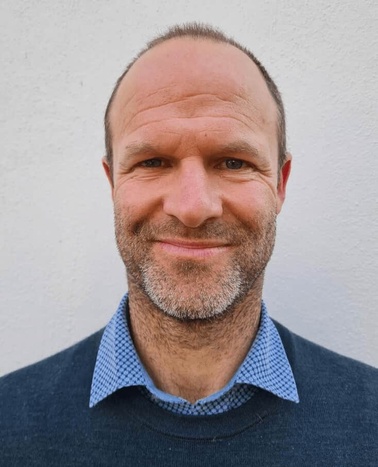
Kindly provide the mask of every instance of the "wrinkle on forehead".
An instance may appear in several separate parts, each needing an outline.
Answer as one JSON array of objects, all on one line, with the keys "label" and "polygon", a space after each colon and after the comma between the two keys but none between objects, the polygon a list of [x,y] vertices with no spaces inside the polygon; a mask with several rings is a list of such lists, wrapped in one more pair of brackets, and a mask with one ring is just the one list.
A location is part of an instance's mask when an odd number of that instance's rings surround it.
[{"label": "wrinkle on forehead", "polygon": [[277,126],[277,108],[260,72],[250,58],[236,48],[225,45],[206,42],[200,43],[181,39],[165,43],[149,51],[136,62],[125,77],[117,93],[110,115],[113,136],[119,135],[135,127],[139,127],[144,122],[158,120],[164,113],[166,118],[190,118],[202,116],[215,116],[226,115],[243,120],[245,124],[258,122],[262,125],[272,123]]},{"label": "wrinkle on forehead", "polygon": [[[235,119],[247,126],[250,124],[262,126],[269,123],[260,109],[251,103],[247,102],[241,98],[230,100],[207,94],[201,94],[196,96],[184,97],[164,103],[160,101],[152,102],[143,99],[143,106],[137,107],[130,105],[125,107],[125,111],[121,113],[115,125],[116,133],[121,133],[125,131],[134,131],[146,124],[152,124],[164,120],[206,118],[210,119],[217,118],[224,118]],[[271,120],[274,126],[276,120],[274,115]]]}]

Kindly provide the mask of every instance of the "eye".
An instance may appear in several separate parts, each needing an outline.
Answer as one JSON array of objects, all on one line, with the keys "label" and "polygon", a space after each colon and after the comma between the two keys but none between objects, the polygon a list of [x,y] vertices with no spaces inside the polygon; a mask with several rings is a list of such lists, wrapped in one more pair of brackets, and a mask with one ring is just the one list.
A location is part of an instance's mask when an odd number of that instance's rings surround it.
[{"label": "eye", "polygon": [[237,170],[242,168],[245,166],[245,162],[241,160],[237,159],[228,159],[224,161],[226,168],[227,168],[231,170]]},{"label": "eye", "polygon": [[162,166],[162,160],[157,158],[152,158],[154,159],[149,159],[144,161],[140,163],[140,166],[150,168],[157,168]]}]

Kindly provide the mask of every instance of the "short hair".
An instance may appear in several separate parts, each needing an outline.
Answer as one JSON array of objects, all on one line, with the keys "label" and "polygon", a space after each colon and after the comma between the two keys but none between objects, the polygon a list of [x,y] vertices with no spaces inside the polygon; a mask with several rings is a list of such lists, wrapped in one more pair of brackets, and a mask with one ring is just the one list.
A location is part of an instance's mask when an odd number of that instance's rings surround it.
[{"label": "short hair", "polygon": [[157,46],[171,39],[178,38],[191,38],[197,40],[205,40],[232,45],[242,51],[253,61],[260,71],[275,102],[277,109],[277,129],[278,151],[278,165],[280,170],[286,159],[286,123],[284,105],[279,91],[277,86],[264,67],[251,51],[218,29],[206,24],[194,22],[181,25],[176,25],[170,28],[164,33],[156,37],[147,43],[144,49],[141,50],[127,66],[125,70],[117,80],[107,105],[104,118],[106,159],[112,174],[113,164],[112,137],[110,123],[110,111],[120,85],[123,79],[130,69],[138,59],[148,51]]}]

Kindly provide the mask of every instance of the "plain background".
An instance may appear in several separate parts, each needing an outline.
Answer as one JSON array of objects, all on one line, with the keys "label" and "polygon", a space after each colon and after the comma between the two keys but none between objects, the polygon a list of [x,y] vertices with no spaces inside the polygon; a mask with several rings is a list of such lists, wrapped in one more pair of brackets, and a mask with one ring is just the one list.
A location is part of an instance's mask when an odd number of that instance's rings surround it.
[{"label": "plain background", "polygon": [[115,247],[110,192],[99,162],[104,152],[102,118],[113,85],[127,63],[148,40],[171,24],[196,20],[210,23],[221,28],[251,49],[267,68],[281,90],[287,110],[289,146],[294,158],[287,200],[279,220],[276,249],[267,274],[264,296],[271,315],[298,333],[331,349],[378,366],[377,285],[378,259],[378,99],[378,3],[374,0],[316,1],[223,1],[71,0],[9,0],[0,2],[1,55],[0,91],[1,105],[1,176],[0,191],[1,213],[0,375],[49,355],[81,339],[107,323],[126,289],[125,273]]}]

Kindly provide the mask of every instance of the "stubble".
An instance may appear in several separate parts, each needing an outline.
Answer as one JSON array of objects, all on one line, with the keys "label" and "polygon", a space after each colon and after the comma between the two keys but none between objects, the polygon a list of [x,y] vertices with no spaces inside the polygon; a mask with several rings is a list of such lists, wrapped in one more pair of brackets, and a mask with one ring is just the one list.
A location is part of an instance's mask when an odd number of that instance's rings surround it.
[{"label": "stubble", "polygon": [[[276,213],[272,210],[265,211],[247,222],[226,223],[222,221],[209,221],[197,229],[188,229],[174,218],[159,224],[154,224],[146,219],[133,224],[120,205],[115,202],[115,230],[118,249],[125,265],[129,279],[139,290],[151,304],[166,315],[182,321],[211,320],[222,317],[241,303],[252,289],[257,280],[264,272],[274,247],[276,227]],[[174,238],[204,240],[217,238],[230,245],[231,251],[225,264],[203,263],[193,260],[171,260],[166,266],[154,256],[154,242],[159,238]]]}]

